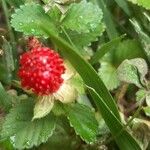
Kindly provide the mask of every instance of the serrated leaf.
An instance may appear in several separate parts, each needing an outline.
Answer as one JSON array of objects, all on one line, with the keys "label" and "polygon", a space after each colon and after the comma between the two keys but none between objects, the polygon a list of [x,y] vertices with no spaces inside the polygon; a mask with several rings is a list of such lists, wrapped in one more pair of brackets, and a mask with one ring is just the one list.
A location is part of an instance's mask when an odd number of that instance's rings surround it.
[{"label": "serrated leaf", "polygon": [[25,100],[23,101],[12,109],[11,110],[9,114],[7,115],[2,129],[1,136],[2,139],[9,138],[11,137],[11,140],[15,148],[19,149],[30,148],[34,146],[37,146],[42,143],[47,141],[48,139],[52,134],[55,127],[55,118],[52,113],[45,117],[39,120],[30,121],[32,120],[33,110],[34,104],[32,100]]},{"label": "serrated leaf", "polygon": [[[99,23],[94,30],[88,33],[79,33],[75,31],[67,30],[67,34],[68,34],[72,42],[77,48],[82,49],[84,48],[82,47],[90,46],[88,45],[92,44],[90,43],[95,41],[99,39],[97,38],[102,35],[102,34],[105,30],[105,27],[103,23]],[[61,33],[62,38],[63,37],[68,41],[67,37],[65,37],[65,35]]]},{"label": "serrated leaf", "polygon": [[101,65],[100,70],[99,68],[98,73],[108,89],[111,90],[112,90],[118,87],[120,83],[120,82],[117,75],[117,69],[113,66],[110,64],[106,62],[102,62]]},{"label": "serrated leaf", "polygon": [[141,82],[142,84],[142,81],[147,73],[148,70],[147,65],[144,59],[138,58],[134,59],[128,60],[123,61],[121,65],[119,66],[117,71],[119,79],[124,82],[131,83],[132,83],[138,86],[138,87],[142,87]]},{"label": "serrated leaf", "polygon": [[72,127],[74,128],[77,135],[80,135],[81,138],[88,143],[94,142],[96,139],[96,137],[98,129],[98,124],[95,118],[94,114],[95,113],[91,111],[91,108],[87,107],[87,106],[76,103],[77,104],[71,105],[73,106],[68,106],[67,111],[67,116],[69,120]]},{"label": "serrated leaf", "polygon": [[102,20],[102,12],[100,8],[96,5],[94,5],[90,2],[87,2],[84,0],[79,3],[75,3],[71,5],[64,18],[62,21],[62,25],[66,28],[71,30],[76,31],[80,33],[82,32],[84,33],[88,33],[94,30],[97,26]]},{"label": "serrated leaf", "polygon": [[54,105],[54,97],[52,96],[42,96],[38,97],[38,98],[34,108],[34,113],[33,120],[36,119],[42,118],[49,114]]},{"label": "serrated leaf", "polygon": [[41,23],[43,23],[48,26],[51,30],[53,32],[56,34],[57,33],[57,29],[56,28],[52,22],[51,19],[45,12],[41,5],[34,3],[27,3],[27,4],[20,6],[20,8],[15,10],[15,13],[12,15],[11,24],[15,29],[17,31],[22,32],[26,35],[43,36],[47,37],[47,35],[40,27]]},{"label": "serrated leaf", "polygon": [[140,6],[142,6],[147,9],[150,9],[150,5],[149,0],[127,0],[129,1]]}]

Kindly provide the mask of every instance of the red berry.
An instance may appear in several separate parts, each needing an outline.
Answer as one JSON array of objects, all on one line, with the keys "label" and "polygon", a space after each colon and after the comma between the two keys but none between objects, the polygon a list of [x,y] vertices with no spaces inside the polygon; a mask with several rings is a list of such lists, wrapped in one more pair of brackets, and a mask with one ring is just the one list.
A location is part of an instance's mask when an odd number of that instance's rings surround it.
[{"label": "red berry", "polygon": [[59,89],[63,82],[62,74],[64,74],[65,70],[64,63],[63,65],[63,61],[60,57],[59,54],[50,49],[51,48],[39,46],[39,47],[32,48],[31,51],[29,51],[23,54],[20,58],[20,66],[19,71],[18,73],[21,80],[21,86],[27,89],[32,89],[32,91],[39,95],[47,95],[55,93]]}]

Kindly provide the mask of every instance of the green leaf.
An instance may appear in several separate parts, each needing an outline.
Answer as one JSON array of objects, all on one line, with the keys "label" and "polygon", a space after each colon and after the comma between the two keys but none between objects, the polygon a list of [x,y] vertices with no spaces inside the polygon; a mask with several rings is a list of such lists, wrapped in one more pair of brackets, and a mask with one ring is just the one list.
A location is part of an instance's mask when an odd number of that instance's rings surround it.
[{"label": "green leaf", "polygon": [[149,106],[150,108],[150,94],[149,92],[146,96],[146,102],[147,106]]},{"label": "green leaf", "polygon": [[118,45],[114,51],[112,52],[113,58],[113,62],[116,66],[120,65],[120,63],[126,59],[131,59],[141,57],[141,58],[145,58],[145,56],[143,52],[142,48],[139,42],[136,40],[126,39],[128,40],[123,40],[122,42],[118,43]]},{"label": "green leaf", "polygon": [[25,0],[5,0],[10,4],[8,5],[18,7],[25,2]]},{"label": "green leaf", "polygon": [[12,47],[8,41],[3,37],[2,36],[3,40],[3,46],[2,44],[3,54],[0,60],[0,79],[3,83],[10,84],[12,77],[12,70],[13,72],[15,68],[14,67],[14,62],[12,50]]},{"label": "green leaf", "polygon": [[38,98],[35,105],[34,109],[34,113],[33,120],[36,119],[42,118],[49,114],[54,105],[54,97],[50,95],[51,96],[42,96],[38,97]]},{"label": "green leaf", "polygon": [[143,107],[144,113],[145,111],[146,116],[150,117],[150,107],[148,105],[147,107]]},{"label": "green leaf", "polygon": [[68,59],[72,65],[80,75],[82,78],[85,84],[89,86],[94,88],[104,100],[108,106],[110,108],[117,118],[120,118],[120,116],[116,105],[111,95],[98,75],[92,66],[84,60],[84,58],[77,53],[78,50],[72,47],[66,42],[61,38],[60,38],[52,33],[51,32],[46,26],[41,26],[46,33],[48,33],[51,38],[57,45],[61,50],[61,51],[64,56],[64,57]]},{"label": "green leaf", "polygon": [[3,109],[3,106],[6,111],[7,111],[11,108],[12,104],[12,97],[6,92],[1,83],[0,81],[0,107],[2,107]]},{"label": "green leaf", "polygon": [[129,1],[140,6],[142,6],[147,9],[150,9],[150,5],[149,0],[127,0]]},{"label": "green leaf", "polygon": [[130,16],[131,14],[128,4],[126,0],[113,0],[116,1],[117,4],[123,9],[126,14]]},{"label": "green leaf", "polygon": [[70,125],[74,128],[77,135],[80,135],[81,138],[88,143],[90,143],[95,142],[98,129],[98,124],[95,118],[94,114],[95,113],[91,111],[91,108],[87,107],[87,106],[76,103],[76,104],[71,105],[73,106],[68,106],[67,109],[67,116],[70,122]]},{"label": "green leaf", "polygon": [[[65,41],[58,37],[53,34],[47,27],[43,26],[42,25],[43,30],[48,33],[51,38],[57,45],[62,51],[61,50],[62,53],[70,62],[75,68],[81,76],[86,84],[91,87],[99,94],[98,96],[102,97],[102,98],[97,100],[97,96],[95,98],[95,94],[93,95],[92,93],[93,101],[96,103],[100,101],[102,102],[98,105],[96,106],[100,109],[98,110],[103,110],[103,115],[102,115],[106,123],[109,127],[111,131],[114,135],[122,130],[122,126],[120,126],[120,118],[119,113],[117,109],[113,99],[105,86],[94,70],[77,52],[77,50],[69,45]],[[118,137],[115,138],[121,150],[125,150],[129,149],[134,150],[140,150],[140,148],[136,141],[134,139],[129,133],[124,130],[123,130],[121,135],[117,138]],[[112,122],[114,126],[110,126]],[[106,114],[106,110],[104,109],[107,108],[107,112]],[[105,108],[103,108],[104,105],[106,107]],[[114,116],[113,117],[113,118],[110,117]],[[108,121],[110,120],[111,122]],[[117,126],[116,124],[117,122]]]},{"label": "green leaf", "polygon": [[[50,30],[50,28],[41,22],[40,25],[41,29],[47,33],[51,38],[51,40],[53,40],[61,50],[62,54],[67,58],[79,73],[83,79],[85,83],[86,84],[94,89],[102,98],[103,103],[109,108],[109,113],[112,113],[118,120],[119,122],[120,118],[119,113],[117,108],[112,97],[108,91],[104,84],[99,77],[95,71],[90,64],[85,61],[77,52],[77,50],[73,47],[72,47],[62,39],[57,36]],[[134,150],[139,150],[139,146],[137,144],[130,135],[126,132],[124,134],[120,134],[125,136],[125,139],[121,140],[119,139],[123,139],[121,137],[117,138],[118,142],[118,145],[124,144],[126,148],[128,146],[129,149]],[[107,114],[103,115],[105,121],[111,118],[110,115],[105,115]],[[110,119],[115,122],[114,123],[115,125],[116,121],[115,119],[114,119]],[[124,147],[120,146],[120,149],[125,149]],[[118,127],[117,129],[117,133],[120,131]],[[109,127],[113,130],[113,127],[109,126]],[[96,101],[94,98],[93,96],[93,100]],[[116,134],[116,129],[115,132]],[[102,104],[101,106],[103,106]],[[107,123],[108,125],[108,122]]]},{"label": "green leaf", "polygon": [[15,148],[19,149],[30,148],[34,146],[37,146],[44,142],[46,142],[51,135],[52,135],[53,131],[55,128],[55,118],[52,113],[47,116],[44,118],[38,120],[30,121],[32,120],[33,110],[34,105],[33,101],[29,100],[26,99],[12,109],[11,109],[10,113],[6,116],[6,119],[3,125],[3,126],[1,134],[1,138],[3,139],[11,137],[11,140]]},{"label": "green leaf", "polygon": [[142,150],[147,150],[149,149],[149,145],[150,133],[149,135],[150,131],[150,124],[149,120],[141,119],[137,118],[134,118],[133,122],[132,120],[132,130],[134,135],[138,141],[138,142],[140,145]]},{"label": "green leaf", "polygon": [[28,3],[25,5],[20,6],[20,9],[16,9],[15,13],[12,15],[11,24],[15,29],[17,31],[23,32],[26,35],[43,36],[47,37],[47,34],[43,32],[39,26],[41,23],[42,22],[51,29],[52,32],[56,34],[57,32],[57,30],[55,26],[51,21],[51,18],[46,14],[44,10],[39,4],[33,3]]},{"label": "green leaf", "polygon": [[113,136],[116,141],[117,145],[119,146],[120,150],[141,150],[138,144],[134,138],[125,130],[123,126],[120,122],[114,115],[112,112],[104,102],[103,100],[93,88],[88,87],[88,89],[98,108],[104,118],[105,121],[111,132]]},{"label": "green leaf", "polygon": [[14,71],[15,67],[14,69],[14,62],[13,57],[12,48],[9,42],[3,37],[3,44],[2,48],[4,52],[4,59],[6,66],[9,71],[10,72]]},{"label": "green leaf", "polygon": [[104,0],[97,0],[97,3],[102,10],[103,10],[104,20],[106,27],[106,29],[109,39],[112,39],[118,37],[118,32],[116,28],[116,25],[113,20],[112,15],[108,8],[107,8],[106,4]]},{"label": "green leaf", "polygon": [[84,86],[85,88],[85,86],[83,81],[79,74],[74,75],[71,79],[70,82],[70,83],[78,92],[80,94],[84,94],[85,92]]},{"label": "green leaf", "polygon": [[117,75],[117,69],[113,66],[110,64],[106,62],[102,62],[101,65],[100,70],[99,68],[98,73],[108,89],[111,90],[112,90],[118,87],[120,83],[120,82]]},{"label": "green leaf", "polygon": [[98,49],[91,59],[90,62],[93,64],[97,63],[105,54],[111,50],[113,50],[115,47],[116,49],[116,47],[124,37],[124,35],[119,37],[118,37],[112,40],[107,43],[103,44],[100,48],[101,49]]},{"label": "green leaf", "polygon": [[140,58],[136,58],[136,59],[127,60],[123,61],[121,65],[118,68],[118,76],[121,81],[129,83],[132,83],[138,86],[139,87],[143,86],[142,85],[142,82],[145,77],[146,73],[147,75],[148,69],[147,65],[145,61],[145,60]]},{"label": "green leaf", "polygon": [[143,100],[146,96],[147,93],[145,89],[139,89],[136,93],[136,101],[138,101],[138,102]]},{"label": "green leaf", "polygon": [[140,40],[144,48],[145,53],[150,63],[150,49],[149,51],[150,47],[150,43],[149,45],[150,41],[150,37],[144,32],[143,31],[139,23],[134,19],[130,20],[132,24],[135,29],[135,30],[138,34]]},{"label": "green leaf", "polygon": [[71,5],[64,18],[62,21],[62,25],[66,28],[71,30],[76,31],[80,33],[82,32],[84,33],[88,33],[94,30],[102,20],[102,13],[101,9],[99,9],[97,5],[93,5],[91,2],[87,2],[84,0],[79,3],[75,3]]},{"label": "green leaf", "polygon": [[[66,31],[70,38],[73,44],[78,48],[82,50],[84,48],[82,47],[88,46],[92,43],[91,42],[97,41],[99,36],[101,36],[105,29],[105,27],[103,23],[99,23],[96,27],[95,29],[88,33],[80,33],[76,31],[66,30],[68,31]],[[69,42],[67,38],[66,38],[64,34],[61,34],[62,38],[63,37]]]}]

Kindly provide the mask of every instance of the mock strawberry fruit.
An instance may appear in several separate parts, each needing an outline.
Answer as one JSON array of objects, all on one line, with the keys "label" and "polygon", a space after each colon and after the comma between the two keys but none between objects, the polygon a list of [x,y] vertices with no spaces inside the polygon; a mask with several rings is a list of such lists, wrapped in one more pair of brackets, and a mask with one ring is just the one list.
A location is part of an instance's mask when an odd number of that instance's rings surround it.
[{"label": "mock strawberry fruit", "polygon": [[63,59],[61,58],[60,57],[58,53],[54,51],[47,47],[42,46],[40,43],[36,42],[36,44],[34,45],[30,45],[30,51],[27,52],[20,56],[20,66],[19,71],[18,73],[21,80],[21,86],[27,89],[32,89],[33,92],[39,95],[47,95],[52,94],[58,91],[58,90],[63,83],[62,73],[63,75],[65,71],[65,69]]}]

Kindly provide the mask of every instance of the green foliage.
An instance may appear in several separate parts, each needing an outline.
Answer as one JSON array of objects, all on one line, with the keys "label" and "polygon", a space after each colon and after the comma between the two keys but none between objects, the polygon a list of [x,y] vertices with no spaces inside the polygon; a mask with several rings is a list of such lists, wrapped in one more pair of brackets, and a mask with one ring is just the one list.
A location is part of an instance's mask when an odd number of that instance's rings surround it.
[{"label": "green foliage", "polygon": [[[83,79],[86,84],[91,88],[92,87],[91,93],[94,103],[96,103],[98,108],[101,112],[104,119],[109,128],[115,137],[116,133],[120,132],[119,137],[118,135],[115,139],[118,145],[122,150],[131,149],[140,150],[140,148],[136,141],[134,139],[128,132],[124,130],[122,124],[121,126],[120,117],[118,111],[114,102],[114,101],[110,95],[110,94],[104,84],[90,65],[78,54],[74,48],[70,46],[64,41],[60,38],[56,36],[52,33],[48,29],[43,27],[43,28],[50,36],[55,42],[62,50],[63,55],[67,58],[79,73]],[[99,87],[101,87],[101,91],[100,89]],[[113,126],[111,125],[113,122]],[[77,61],[78,63],[78,64],[76,63]],[[84,67],[84,71],[83,69]],[[110,119],[111,117],[111,121]]]},{"label": "green foliage", "polygon": [[91,59],[90,62],[93,64],[97,63],[105,54],[112,50],[114,50],[124,36],[124,35],[120,37],[118,37],[116,38],[107,43],[103,44],[95,53]]},{"label": "green foliage", "polygon": [[149,52],[150,47],[149,42],[150,44],[150,38],[142,29],[139,23],[138,24],[138,20],[137,22],[134,18],[133,20],[130,20],[133,26],[138,34],[140,40],[142,44],[145,51],[145,55],[146,54],[149,61],[150,61],[150,50]]},{"label": "green foliage", "polygon": [[5,108],[6,112],[7,111],[11,108],[12,102],[12,98],[5,90],[0,81],[0,106],[1,108]]},{"label": "green foliage", "polygon": [[47,34],[42,31],[40,27],[41,23],[42,22],[50,28],[52,32],[57,33],[57,30],[54,25],[51,21],[51,18],[46,14],[44,10],[39,4],[31,3],[32,4],[28,3],[30,4],[23,5],[19,8],[21,9],[16,9],[15,14],[12,15],[11,23],[13,27],[14,27],[16,31],[24,32],[25,35],[29,35],[40,36],[44,35],[46,38]]},{"label": "green foliage", "polygon": [[150,117],[150,107],[148,106],[146,107],[143,108],[143,109],[146,115],[146,116]]},{"label": "green foliage", "polygon": [[88,3],[85,1],[81,1],[80,3],[76,4],[72,4],[66,14],[62,21],[62,24],[65,28],[70,29],[74,31],[74,30],[80,33],[83,32],[83,33],[87,33],[95,30],[99,23],[101,23],[102,17],[102,11],[97,7],[99,6],[94,5],[91,3],[90,2]]},{"label": "green foliage", "polygon": [[148,0],[127,0],[129,1],[140,6],[142,6],[146,8],[146,9],[150,9],[150,4]]},{"label": "green foliage", "polygon": [[98,124],[95,118],[94,114],[95,113],[90,110],[92,109],[84,105],[78,104],[73,104],[72,106],[68,106],[67,109],[67,116],[70,122],[70,124],[75,130],[76,134],[81,136],[82,139],[88,143],[91,143],[96,141],[96,137],[98,129]]},{"label": "green foliage", "polygon": [[42,143],[47,141],[48,139],[52,134],[55,127],[55,118],[52,113],[44,118],[37,120],[32,121],[33,109],[34,104],[32,100],[26,99],[12,109],[11,109],[9,114],[7,115],[4,123],[3,126],[1,134],[1,139],[3,139],[10,138],[12,142],[14,147],[18,149],[30,148],[34,146],[37,146]]},{"label": "green foliage", "polygon": [[[3,149],[29,149],[35,147],[40,150],[55,149],[81,149],[94,150],[99,148],[104,149],[137,150],[144,149],[148,149],[150,128],[148,118],[150,115],[150,76],[149,72],[150,52],[150,32],[149,28],[150,22],[150,17],[149,12],[145,9],[150,9],[149,0],[95,0],[91,1],[85,0],[24,0],[14,0],[6,1],[5,6],[3,0],[2,7],[4,12],[0,12],[2,19],[0,33],[4,38],[0,42],[1,46],[0,53],[0,99],[1,115],[0,120],[1,140],[0,147]],[[63,82],[58,91],[51,94],[42,96],[34,94],[29,91],[22,88],[17,75],[19,55],[25,50],[29,50],[26,40],[27,36],[31,36],[40,37],[39,41],[42,41],[43,46],[49,47],[61,53],[61,57],[63,58],[66,66],[66,61],[71,62],[73,71],[70,76]],[[10,22],[15,31],[23,32],[19,34],[11,29]],[[13,10],[13,13],[9,24],[9,19]],[[5,15],[6,21],[2,21]],[[126,33],[126,39],[122,40],[124,37]],[[132,3],[138,5],[138,7],[133,5]],[[9,32],[5,32],[8,27]],[[99,119],[98,115],[103,117]]]},{"label": "green foliage", "polygon": [[105,120],[106,123],[110,130],[113,135],[114,139],[115,137],[116,142],[121,150],[125,150],[129,149],[136,150],[140,150],[140,148],[137,142],[123,127],[122,123],[120,123],[120,122],[112,112],[108,107],[103,101],[103,100],[98,94],[95,90],[89,87],[89,90],[94,99],[97,106]]},{"label": "green foliage", "polygon": [[132,83],[138,86],[138,87],[142,87],[143,86],[143,82],[146,74],[147,74],[148,70],[147,65],[144,59],[138,58],[134,59],[128,60],[123,61],[121,65],[118,68],[118,76],[120,80],[128,83]]},{"label": "green foliage", "polygon": [[[104,33],[105,28],[103,23],[101,23],[97,25],[94,30],[93,30],[88,33],[80,33],[76,31],[67,30],[65,31],[69,34],[68,35],[70,38],[74,46],[78,48],[79,50],[83,48],[84,46],[88,46],[92,43],[90,42],[97,41],[98,39],[97,37],[101,35],[102,35],[103,31]],[[66,38],[67,42],[69,40],[64,36],[66,35],[62,34],[61,33],[62,37]]]},{"label": "green foliage", "polygon": [[112,90],[118,87],[120,83],[120,82],[117,75],[117,69],[113,66],[110,64],[106,62],[102,62],[101,65],[101,67],[98,71],[101,78],[105,84],[108,89],[111,90]]},{"label": "green foliage", "polygon": [[139,42],[136,40],[126,39],[128,40],[123,40],[123,41],[119,43],[115,50],[111,53],[113,53],[113,63],[117,66],[121,63],[126,59],[131,59],[141,57],[141,58],[145,58],[145,56],[143,52],[143,50]]},{"label": "green foliage", "polygon": [[33,120],[36,119],[42,118],[49,114],[52,108],[53,108],[54,102],[54,97],[52,96],[39,96],[37,99],[37,101],[34,108],[34,113]]},{"label": "green foliage", "polygon": [[12,71],[14,71],[15,67],[14,69],[15,65],[14,67],[14,61],[12,53],[12,47],[8,41],[3,37],[3,40],[2,51],[3,49],[2,53],[3,51],[2,59],[0,61],[0,80],[5,83],[7,84],[11,82],[12,76]]}]

